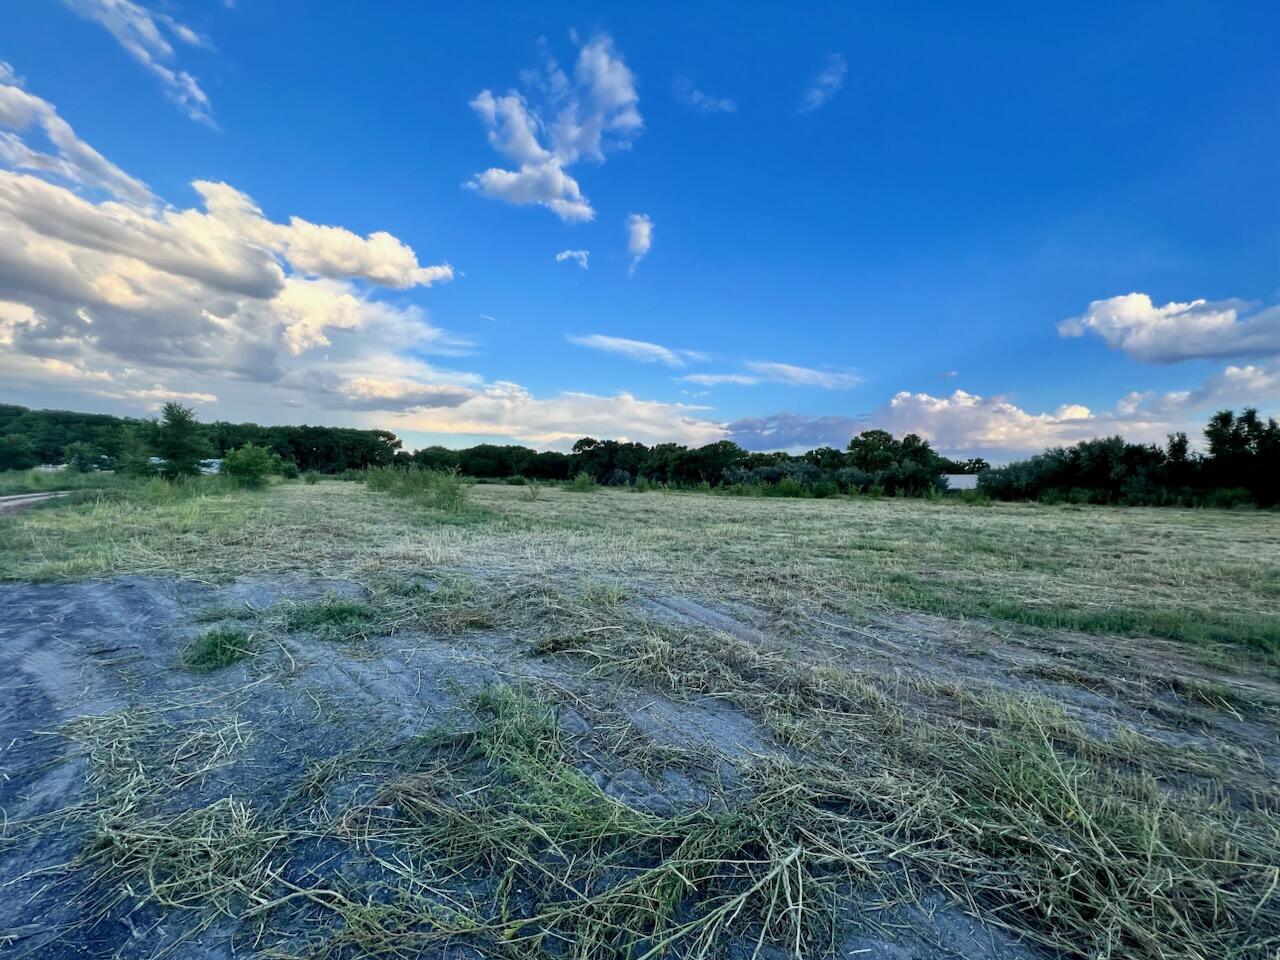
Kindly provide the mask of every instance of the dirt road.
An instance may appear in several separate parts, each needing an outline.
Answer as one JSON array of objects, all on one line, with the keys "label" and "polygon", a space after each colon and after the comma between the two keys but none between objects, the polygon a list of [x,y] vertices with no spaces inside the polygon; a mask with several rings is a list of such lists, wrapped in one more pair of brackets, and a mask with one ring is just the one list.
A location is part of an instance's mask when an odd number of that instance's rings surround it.
[{"label": "dirt road", "polygon": [[67,496],[69,491],[23,494],[13,495],[0,497],[0,515],[19,512],[45,500]]}]

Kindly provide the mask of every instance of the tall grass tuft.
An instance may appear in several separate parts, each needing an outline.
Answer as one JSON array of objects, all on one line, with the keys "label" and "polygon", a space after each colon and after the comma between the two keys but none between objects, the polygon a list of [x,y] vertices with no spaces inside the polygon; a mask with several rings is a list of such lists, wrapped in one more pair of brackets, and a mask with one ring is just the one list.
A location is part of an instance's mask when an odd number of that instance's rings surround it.
[{"label": "tall grass tuft", "polygon": [[598,487],[597,481],[589,474],[585,472],[579,472],[573,479],[566,484],[565,489],[572,492],[585,493],[594,492]]},{"label": "tall grass tuft", "polygon": [[469,504],[469,489],[467,483],[456,470],[431,470],[413,466],[406,468],[390,466],[367,468],[364,475],[367,487],[372,491],[385,492],[398,497],[402,497],[445,512],[457,514],[465,512]]}]

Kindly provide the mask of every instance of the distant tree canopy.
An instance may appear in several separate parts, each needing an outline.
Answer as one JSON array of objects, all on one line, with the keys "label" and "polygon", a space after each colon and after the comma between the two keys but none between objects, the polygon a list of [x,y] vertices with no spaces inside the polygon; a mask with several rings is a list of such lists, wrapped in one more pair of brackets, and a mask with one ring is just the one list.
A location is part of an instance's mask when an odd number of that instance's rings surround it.
[{"label": "distant tree canopy", "polygon": [[1249,503],[1267,507],[1280,503],[1280,426],[1274,418],[1263,421],[1251,407],[1237,416],[1230,410],[1215,413],[1204,430],[1207,453],[1195,454],[1185,433],[1170,434],[1166,447],[1128,443],[1119,437],[1083,441],[1069,448],[1054,448],[1034,457],[981,473],[978,487],[995,498],[1142,505],[1194,505],[1227,506]]},{"label": "distant tree canopy", "polygon": [[927,442],[912,434],[899,440],[884,431],[868,431],[853,440],[846,451],[826,446],[800,455],[781,453],[752,453],[727,440],[693,448],[671,443],[653,445],[583,437],[574,443],[569,453],[538,451],[522,446],[484,444],[458,451],[434,445],[411,454],[397,454],[397,461],[434,469],[455,469],[465,475],[483,478],[523,478],[529,480],[565,480],[583,473],[601,485],[618,486],[640,482],[684,486],[704,484],[825,497],[840,492],[877,490],[889,494],[918,495],[940,487],[941,473],[964,471],[932,450]]},{"label": "distant tree canopy", "polygon": [[[157,421],[55,410],[32,410],[22,406],[0,404],[0,469],[28,469],[43,463],[101,461],[114,467],[121,460],[138,465],[146,460],[142,447],[162,457],[157,448],[157,430],[163,429]],[[202,457],[223,457],[230,451],[254,443],[302,469],[329,473],[391,463],[402,442],[389,431],[330,427],[294,426],[262,426],[250,423],[217,422],[206,424],[195,423],[188,437],[198,446]]]},{"label": "distant tree canopy", "polygon": [[108,464],[127,472],[148,473],[151,454],[165,459],[165,473],[191,472],[198,461],[252,445],[279,459],[279,469],[335,474],[352,469],[397,464],[457,472],[474,478],[562,481],[584,474],[601,485],[653,484],[725,487],[735,492],[821,497],[852,492],[920,496],[945,488],[944,474],[978,474],[979,490],[994,498],[1152,505],[1280,504],[1280,426],[1251,409],[1215,413],[1204,430],[1206,453],[1194,453],[1185,433],[1170,434],[1167,446],[1131,444],[1118,437],[1088,440],[994,469],[981,457],[958,462],[937,454],[926,440],[912,433],[898,439],[884,430],[868,430],[851,439],[845,450],[825,446],[801,454],[749,452],[727,440],[692,448],[672,442],[654,445],[583,437],[568,452],[540,451],[518,445],[482,444],[461,450],[432,445],[409,454],[391,431],[342,428],[196,422],[185,407],[169,403],[158,421],[0,405],[0,469],[26,469],[41,463],[66,462],[82,470]]}]

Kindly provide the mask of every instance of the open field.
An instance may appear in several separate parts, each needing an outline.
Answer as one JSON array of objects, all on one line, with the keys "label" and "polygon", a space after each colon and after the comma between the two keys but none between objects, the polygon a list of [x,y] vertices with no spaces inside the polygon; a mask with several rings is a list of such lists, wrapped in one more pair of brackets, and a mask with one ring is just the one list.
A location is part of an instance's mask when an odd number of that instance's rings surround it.
[{"label": "open field", "polygon": [[0,519],[0,748],[0,948],[16,956],[511,957],[1274,957],[1280,937],[1280,514],[859,499],[794,500],[476,485],[465,508],[446,512],[350,483],[326,481],[243,492],[212,484],[80,492]]}]

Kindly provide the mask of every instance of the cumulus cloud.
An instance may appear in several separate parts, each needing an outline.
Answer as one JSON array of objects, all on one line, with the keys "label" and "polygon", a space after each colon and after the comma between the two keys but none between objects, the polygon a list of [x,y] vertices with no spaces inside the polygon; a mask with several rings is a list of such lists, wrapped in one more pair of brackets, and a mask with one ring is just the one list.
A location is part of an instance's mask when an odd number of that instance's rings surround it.
[{"label": "cumulus cloud", "polygon": [[840,54],[835,53],[828,56],[822,69],[816,74],[804,92],[796,111],[803,114],[818,110],[832,99],[842,86],[848,68],[844,57]]},{"label": "cumulus cloud", "polygon": [[[79,138],[69,124],[61,118],[52,104],[23,90],[10,65],[0,60],[0,129],[0,164],[14,169],[27,170],[54,177],[80,187],[102,190],[121,201],[148,206],[153,200],[151,192],[144,182],[130,176]],[[21,136],[30,132],[38,133],[48,142],[49,151],[30,146]]]},{"label": "cumulus cloud", "polygon": [[586,270],[589,268],[589,251],[584,249],[572,250],[574,249],[568,249],[558,252],[555,256],[555,262],[571,261],[576,262],[581,269]]},{"label": "cumulus cloud", "polygon": [[633,273],[641,260],[647,255],[651,248],[653,235],[653,224],[649,215],[632,213],[627,217],[626,226],[628,239],[627,248],[631,259],[629,272]]},{"label": "cumulus cloud", "polygon": [[192,119],[213,126],[212,107],[208,97],[195,77],[188,72],[174,67],[175,53],[170,37],[190,46],[209,47],[209,40],[167,14],[159,13],[131,0],[64,0],[65,5],[85,19],[95,22],[106,29],[130,56],[160,80],[169,99],[176,104]]},{"label": "cumulus cloud", "polygon": [[917,433],[943,452],[1005,459],[1037,452],[1050,446],[1071,444],[1084,439],[1119,434],[1134,442],[1162,442],[1168,433],[1179,430],[1197,435],[1205,411],[1218,405],[1249,404],[1280,398],[1280,360],[1261,364],[1229,366],[1194,389],[1165,392],[1131,392],[1121,397],[1110,409],[1096,411],[1080,403],[1064,403],[1050,411],[1030,412],[1003,396],[986,397],[960,390],[941,397],[922,392],[901,391],[868,413],[854,417],[820,416],[786,413],[737,420],[727,425],[727,437],[750,449],[808,449],[823,445],[843,446],[853,436],[866,429],[885,429],[897,435]]},{"label": "cumulus cloud", "polygon": [[599,334],[566,337],[569,343],[623,356],[644,362],[659,362],[672,367],[683,367],[687,358],[692,359],[701,356],[693,351],[677,351],[654,343]]},{"label": "cumulus cloud", "polygon": [[607,34],[600,34],[580,47],[571,78],[549,54],[545,54],[542,70],[525,72],[526,92],[512,90],[502,95],[485,88],[469,104],[485,126],[488,143],[515,168],[493,167],[476,174],[467,186],[489,197],[513,204],[545,206],[566,222],[590,221],[596,214],[576,179],[566,170],[581,160],[603,164],[607,151],[627,148],[643,129],[634,77]]},{"label": "cumulus cloud", "polygon": [[1171,302],[1158,307],[1146,293],[1131,293],[1093,302],[1082,315],[1062,321],[1057,328],[1062,336],[1077,337],[1092,333],[1102,338],[1110,348],[1121,350],[1135,359],[1150,363],[1167,364],[1186,360],[1280,356],[1280,305],[1258,310],[1240,300]]},{"label": "cumulus cloud", "polygon": [[840,390],[852,388],[862,382],[862,378],[854,373],[822,370],[778,362],[758,361],[747,361],[745,366],[763,379],[773,382],[804,386],[814,386],[826,389]]},{"label": "cumulus cloud", "polygon": [[688,79],[684,77],[676,77],[672,86],[674,97],[681,103],[704,113],[733,113],[737,111],[737,105],[733,99],[710,95],[699,89]]},{"label": "cumulus cloud", "polygon": [[[303,384],[296,374],[320,363],[343,369],[346,377],[386,376],[400,352],[460,353],[468,345],[431,324],[420,307],[380,301],[372,289],[426,286],[453,276],[449,266],[423,266],[410,246],[386,232],[364,235],[294,217],[284,224],[268,219],[250,197],[224,183],[196,181],[202,208],[183,209],[159,203],[144,187],[77,138],[51,105],[8,83],[0,85],[0,127],[12,131],[0,156],[0,338],[4,381],[59,388],[79,385],[103,397],[153,403],[166,395],[205,399],[220,395],[212,385],[230,378],[249,384]],[[35,127],[43,131],[56,151],[43,154],[50,162],[32,162],[35,149],[16,150],[16,135]]]},{"label": "cumulus cloud", "polygon": [[[36,398],[53,406],[83,404],[89,396],[150,408],[170,398],[217,406],[217,417],[271,420],[272,411],[289,411],[288,419],[328,410],[327,418],[355,425],[394,426],[399,431],[500,436],[541,444],[568,444],[584,433],[704,444],[724,434],[701,406],[645,400],[624,392],[608,397],[575,392],[540,398],[516,383],[490,382],[479,374],[438,368],[422,359],[427,354],[463,353],[469,346],[431,323],[422,308],[378,296],[378,290],[423,287],[453,275],[447,266],[423,266],[410,246],[385,232],[365,236],[295,217],[284,222],[273,220],[247,195],[224,183],[196,181],[200,205],[187,209],[164,204],[129,187],[130,179],[97,155],[82,151],[68,155],[99,158],[98,175],[43,166],[18,168],[8,153],[0,157],[0,381],[29,401]],[[49,105],[11,97],[4,122],[25,131],[32,115],[57,116]],[[610,71],[608,57],[591,57],[582,70],[597,90],[626,84]],[[657,352],[658,362],[682,363],[692,351]],[[105,191],[107,200],[79,194],[74,188]],[[575,134],[586,151],[591,134]]]}]

